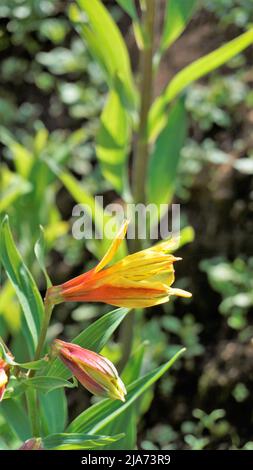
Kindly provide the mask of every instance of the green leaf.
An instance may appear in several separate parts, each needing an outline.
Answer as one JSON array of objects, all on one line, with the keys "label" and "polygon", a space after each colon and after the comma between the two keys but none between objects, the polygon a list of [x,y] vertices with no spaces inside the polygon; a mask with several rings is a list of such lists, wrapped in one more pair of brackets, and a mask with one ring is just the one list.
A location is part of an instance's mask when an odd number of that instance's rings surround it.
[{"label": "green leaf", "polygon": [[29,420],[27,415],[24,410],[24,408],[18,400],[14,399],[9,399],[1,401],[0,409],[0,413],[11,428],[21,441],[24,441],[30,437],[31,437],[31,430]]},{"label": "green leaf", "polygon": [[50,376],[51,377],[45,376],[35,376],[37,377],[29,378],[23,381],[24,386],[29,387],[35,388],[42,391],[47,392],[52,391],[56,389],[65,387],[70,388],[75,388],[77,384],[76,382],[69,382],[69,381],[62,378]]},{"label": "green leaf", "polygon": [[106,444],[113,443],[123,438],[124,434],[120,434],[112,436],[100,436],[98,435],[94,436],[85,434],[77,433],[61,433],[57,434],[53,434],[46,437],[42,440],[42,444],[43,448],[47,449],[68,450],[95,450]]},{"label": "green leaf", "polygon": [[[128,309],[124,308],[120,308],[107,313],[109,314],[104,315],[95,322],[88,327],[80,334],[75,338],[74,338],[72,342],[92,351],[99,352],[101,351],[113,333],[117,328],[128,312]],[[71,375],[65,366],[61,363],[59,359],[56,359],[51,365],[47,373],[48,375],[56,377],[61,377],[67,379]]]},{"label": "green leaf", "polygon": [[133,382],[139,378],[143,361],[144,353],[145,353],[145,349],[148,343],[147,341],[144,341],[135,351],[131,356],[122,372],[121,377],[125,385],[129,385]]},{"label": "green leaf", "polygon": [[160,47],[161,53],[165,51],[181,34],[184,30],[188,22],[192,15],[197,2],[197,0],[167,0],[166,4],[166,8],[163,32]]},{"label": "green leaf", "polygon": [[[107,238],[104,231],[107,222],[113,220],[112,216],[104,211],[102,206],[86,189],[83,184],[76,180],[74,176],[66,171],[63,170],[53,162],[47,159],[47,163],[53,172],[55,173],[76,202],[89,209],[88,213],[91,217],[102,238],[93,240],[93,248],[92,252],[99,258],[103,256],[111,243]],[[116,259],[125,256],[127,252],[127,246],[124,240],[115,256]]]},{"label": "green leaf", "polygon": [[184,348],[174,355],[172,359],[163,365],[152,371],[131,384],[127,389],[127,394],[125,403],[108,399],[103,400],[87,409],[76,418],[69,426],[67,430],[69,432],[82,432],[91,434],[95,434],[103,429],[129,408],[147,389],[151,386],[166,372],[167,372],[174,363],[185,350]]},{"label": "green leaf", "polygon": [[60,433],[65,429],[67,421],[67,401],[64,389],[60,388],[61,389],[56,389],[46,394],[38,392],[39,400],[42,410],[41,415],[43,426],[44,434],[47,435],[53,433]]},{"label": "green leaf", "polygon": [[4,358],[6,362],[12,366],[17,366],[21,368],[37,370],[42,368],[43,367],[48,364],[48,362],[45,358],[35,361],[34,361],[22,363],[15,362],[9,354],[7,349],[3,342],[1,336],[0,339],[0,348],[2,352],[2,357]]},{"label": "green leaf", "polygon": [[206,75],[227,62],[250,45],[253,43],[253,28],[233,40],[228,42],[214,51],[206,55],[195,61],[176,74],[170,82],[161,96],[156,99],[150,111],[149,128],[150,139],[154,140],[163,127],[166,125],[167,119],[167,106],[184,88],[194,81]]},{"label": "green leaf", "polygon": [[181,149],[184,144],[187,132],[187,120],[184,102],[181,98],[171,109],[168,116],[166,125],[156,140],[153,151],[150,157],[148,171],[147,194],[148,202],[156,204],[158,208],[160,204],[168,204],[172,198],[174,190]]},{"label": "green leaf", "polygon": [[46,281],[47,288],[51,287],[52,283],[48,275],[45,264],[45,243],[44,230],[42,226],[40,226],[40,236],[35,245],[34,249],[35,255],[38,261],[40,267],[45,277]]},{"label": "green leaf", "polygon": [[100,163],[103,175],[112,185],[117,192],[121,194],[125,186],[126,174],[126,164],[129,147],[129,142],[130,132],[128,116],[116,91],[112,90],[109,94],[108,100],[103,110],[100,121],[100,127],[97,138],[96,147],[97,156]]},{"label": "green leaf", "polygon": [[[119,442],[121,443],[116,442],[108,447],[107,446],[108,450],[121,449],[127,450],[131,450],[136,447],[137,429],[137,412],[136,407],[137,403],[135,401],[129,408],[105,427],[103,433],[111,435],[112,433],[125,432],[125,437]],[[127,385],[139,378],[140,374],[145,350],[146,342],[143,342],[140,346],[130,358],[121,375],[121,377],[125,385]]]},{"label": "green leaf", "polygon": [[8,277],[12,283],[23,310],[25,318],[25,321],[22,326],[22,331],[27,339],[30,351],[32,354],[34,352],[38,339],[43,312],[43,303],[39,292],[35,282],[30,272],[24,263],[16,247],[10,230],[8,218],[7,215],[2,222],[0,234],[1,243],[0,252],[0,259],[4,267]]},{"label": "green leaf", "polygon": [[12,172],[6,167],[3,164],[1,167],[1,185],[0,212],[4,212],[9,206],[13,205],[16,200],[22,195],[30,192],[32,188],[31,184],[19,175]]},{"label": "green leaf", "polygon": [[122,98],[132,109],[135,101],[135,92],[130,62],[127,48],[120,31],[109,13],[100,0],[77,0],[78,7],[72,3],[69,10],[70,19],[75,23],[80,34],[85,40],[91,53],[99,63],[106,75],[107,81],[110,88],[114,88],[117,75],[124,85],[123,96]]},{"label": "green leaf", "polygon": [[116,0],[119,5],[123,8],[134,21],[138,20],[138,17],[136,9],[134,2],[134,0]]}]

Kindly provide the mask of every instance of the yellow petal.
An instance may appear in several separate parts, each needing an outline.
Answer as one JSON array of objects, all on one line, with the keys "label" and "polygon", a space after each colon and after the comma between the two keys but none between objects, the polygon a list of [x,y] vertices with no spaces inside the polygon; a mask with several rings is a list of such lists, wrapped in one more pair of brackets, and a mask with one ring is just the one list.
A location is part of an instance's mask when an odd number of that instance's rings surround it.
[{"label": "yellow petal", "polygon": [[99,262],[94,271],[96,273],[100,271],[110,262],[117,251],[122,241],[125,237],[129,222],[128,220],[125,220],[122,225],[115,238],[112,242],[109,248],[104,256],[100,262]]},{"label": "yellow petal", "polygon": [[179,244],[179,238],[170,238],[172,239],[161,241],[163,242],[159,242],[152,246],[152,250],[164,252],[168,252],[173,251],[178,248]]}]

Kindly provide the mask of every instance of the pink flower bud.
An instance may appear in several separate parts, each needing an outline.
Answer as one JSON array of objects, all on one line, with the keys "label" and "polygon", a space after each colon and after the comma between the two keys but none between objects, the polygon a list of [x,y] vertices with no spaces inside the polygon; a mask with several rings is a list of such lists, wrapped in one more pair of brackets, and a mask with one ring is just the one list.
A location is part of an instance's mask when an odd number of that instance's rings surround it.
[{"label": "pink flower bud", "polygon": [[126,389],[120,378],[116,369],[112,363],[108,359],[103,356],[74,344],[65,342],[56,338],[53,348],[57,353],[65,365],[70,369],[72,373],[85,388],[95,395],[102,396],[107,396],[113,399],[118,399],[125,402]]},{"label": "pink flower bud", "polygon": [[26,440],[18,450],[43,450],[41,443],[41,438],[33,438]]}]

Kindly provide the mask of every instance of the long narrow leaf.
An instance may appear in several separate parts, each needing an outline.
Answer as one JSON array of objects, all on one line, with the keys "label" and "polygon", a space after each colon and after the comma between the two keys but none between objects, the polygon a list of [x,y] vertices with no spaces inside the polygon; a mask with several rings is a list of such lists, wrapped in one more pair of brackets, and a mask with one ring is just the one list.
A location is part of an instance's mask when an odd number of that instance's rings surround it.
[{"label": "long narrow leaf", "polygon": [[178,166],[180,158],[180,152],[185,141],[187,130],[187,120],[184,102],[181,98],[171,109],[168,115],[167,122],[165,127],[157,138],[153,151],[150,157],[148,171],[147,194],[148,202],[156,204],[159,210],[160,204],[168,204],[172,197],[175,185]]},{"label": "long narrow leaf", "polygon": [[27,415],[25,412],[23,407],[18,400],[14,399],[6,399],[1,402],[0,409],[0,414],[2,414],[8,424],[21,441],[24,441],[30,437],[31,437],[31,430],[29,420]]},{"label": "long narrow leaf", "polygon": [[70,18],[77,26],[78,30],[87,43],[90,51],[106,73],[106,77],[110,88],[115,88],[115,81],[119,78],[123,85],[123,101],[132,107],[135,100],[135,93],[131,68],[130,61],[127,48],[120,31],[110,14],[100,0],[77,0],[78,8],[74,5],[71,5],[70,12]]},{"label": "long narrow leaf", "polygon": [[22,328],[23,332],[28,340],[31,352],[33,352],[36,346],[43,314],[43,303],[39,292],[35,282],[30,272],[24,262],[16,247],[10,230],[8,217],[6,216],[2,223],[0,235],[1,244],[0,249],[0,259],[4,267],[8,277],[13,285],[23,310],[26,322]]},{"label": "long narrow leaf", "polygon": [[151,109],[150,116],[149,129],[150,139],[154,140],[161,130],[166,125],[167,115],[167,106],[184,88],[194,81],[204,76],[224,64],[253,43],[253,28],[233,40],[228,42],[214,51],[206,55],[195,61],[176,74],[166,88],[162,95],[156,99]]},{"label": "long narrow leaf", "polygon": [[174,355],[172,359],[163,365],[151,372],[150,372],[130,385],[127,389],[127,393],[126,402],[124,403],[117,401],[112,401],[109,399],[105,399],[89,408],[79,415],[68,427],[68,432],[80,432],[84,433],[95,434],[103,429],[117,417],[121,415],[131,405],[151,386],[166,372],[167,372],[174,363],[185,350],[186,349],[181,349],[178,353]]},{"label": "long narrow leaf", "polygon": [[109,181],[119,194],[122,193],[125,185],[126,175],[126,165],[129,143],[129,138],[130,132],[128,115],[116,91],[112,90],[109,95],[108,99],[101,116],[100,123],[100,127],[97,138],[96,149],[97,156],[100,163],[103,175]]},{"label": "long narrow leaf", "polygon": [[160,48],[161,52],[164,52],[180,35],[184,30],[189,20],[192,15],[197,2],[197,0],[166,0],[166,8],[164,26],[161,42]]},{"label": "long narrow leaf", "polygon": [[[120,308],[107,313],[109,314],[104,315],[95,322],[88,327],[81,333],[75,338],[74,338],[72,342],[86,348],[96,352],[100,352],[107,342],[113,333],[117,328],[128,312],[128,309],[124,308]],[[56,377],[60,377],[66,379],[71,375],[61,362],[57,358],[51,365],[48,370],[47,375]]]},{"label": "long narrow leaf", "polygon": [[113,443],[121,439],[125,434],[119,434],[112,436],[94,436],[85,434],[77,433],[62,433],[60,434],[54,434],[50,435],[43,439],[42,444],[43,448],[47,449],[64,450],[93,450],[98,449],[107,444]]}]

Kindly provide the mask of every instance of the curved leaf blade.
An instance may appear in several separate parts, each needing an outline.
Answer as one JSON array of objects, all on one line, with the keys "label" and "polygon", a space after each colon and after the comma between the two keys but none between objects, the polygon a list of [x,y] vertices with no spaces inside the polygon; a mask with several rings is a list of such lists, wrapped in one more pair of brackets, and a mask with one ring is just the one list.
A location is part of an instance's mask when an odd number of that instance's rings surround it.
[{"label": "curved leaf blade", "polygon": [[164,26],[163,31],[160,48],[161,53],[163,53],[181,34],[184,30],[188,22],[192,15],[196,5],[197,0],[167,0],[166,7]]},{"label": "curved leaf blade", "polygon": [[179,99],[169,112],[166,125],[156,140],[153,151],[150,157],[148,169],[147,192],[148,203],[156,203],[158,210],[161,204],[168,204],[173,196],[178,166],[180,158],[180,153],[185,141],[187,133],[187,118],[183,99]]},{"label": "curved leaf blade", "polygon": [[[107,313],[109,314],[104,315],[95,322],[89,326],[81,333],[75,338],[74,338],[72,342],[95,352],[100,352],[107,342],[113,333],[117,328],[128,312],[128,309],[124,308],[120,308]],[[55,359],[52,364],[51,364],[47,373],[48,376],[61,377],[66,379],[70,377],[71,375],[67,369],[59,360],[60,359]]]},{"label": "curved leaf blade", "polygon": [[100,126],[97,138],[96,147],[97,156],[100,163],[102,172],[105,179],[109,181],[119,194],[121,194],[125,186],[126,178],[126,164],[129,144],[128,146],[130,132],[128,116],[116,91],[112,90],[109,94],[107,102],[103,110],[100,121]]},{"label": "curved leaf blade", "polygon": [[175,75],[166,88],[162,95],[156,99],[151,108],[149,119],[149,131],[150,139],[153,141],[166,124],[167,118],[167,106],[179,93],[191,83],[211,72],[227,62],[235,56],[253,43],[253,28],[246,32],[210,53],[204,56],[187,66]]},{"label": "curved leaf blade", "polygon": [[27,339],[28,340],[31,353],[33,353],[37,344],[40,327],[43,315],[43,303],[39,292],[35,282],[30,272],[24,262],[15,245],[9,224],[8,216],[6,216],[3,221],[1,226],[0,237],[1,242],[0,249],[0,260],[5,269],[7,275],[14,287],[17,296],[24,312],[25,322],[22,326],[22,331]]},{"label": "curved leaf blade", "polygon": [[108,399],[103,400],[87,409],[71,422],[68,428],[68,432],[80,432],[92,434],[95,434],[103,429],[117,417],[121,415],[131,405],[151,386],[166,372],[167,372],[174,363],[185,350],[185,347],[175,354],[171,360],[132,383],[127,389],[127,394],[125,403]]},{"label": "curved leaf blade", "polygon": [[[77,26],[78,31],[87,43],[91,53],[99,63],[106,75],[109,88],[115,88],[115,80],[119,77],[124,86],[122,100],[132,108],[134,107],[135,99],[135,91],[128,51],[126,45],[119,29],[104,5],[100,0],[77,0],[78,7],[71,5],[70,10],[70,18]],[[84,12],[86,17],[82,16]]]},{"label": "curved leaf blade", "polygon": [[113,443],[121,439],[125,434],[119,434],[112,436],[100,436],[98,435],[94,436],[85,434],[77,433],[60,433],[56,434],[53,434],[46,437],[42,440],[42,447],[48,450],[52,449],[59,450],[94,450],[108,444]]}]

